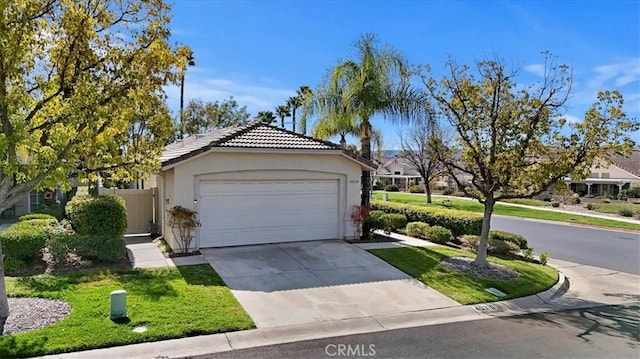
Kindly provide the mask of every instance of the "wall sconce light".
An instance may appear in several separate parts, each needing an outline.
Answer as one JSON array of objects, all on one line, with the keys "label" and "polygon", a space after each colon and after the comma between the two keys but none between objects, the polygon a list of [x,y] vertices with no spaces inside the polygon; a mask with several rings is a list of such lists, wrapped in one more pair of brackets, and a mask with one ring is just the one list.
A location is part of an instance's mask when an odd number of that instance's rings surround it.
[{"label": "wall sconce light", "polygon": [[193,202],[195,203],[193,204],[195,204],[199,203],[198,202],[197,198],[196,200],[195,198]]}]

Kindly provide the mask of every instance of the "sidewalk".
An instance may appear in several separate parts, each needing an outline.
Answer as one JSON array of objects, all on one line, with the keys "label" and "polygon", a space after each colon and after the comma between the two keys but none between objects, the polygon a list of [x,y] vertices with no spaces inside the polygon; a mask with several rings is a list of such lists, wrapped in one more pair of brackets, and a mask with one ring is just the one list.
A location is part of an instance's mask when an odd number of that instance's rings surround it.
[{"label": "sidewalk", "polygon": [[499,302],[403,313],[333,321],[234,332],[146,343],[49,356],[44,358],[159,358],[184,358],[261,346],[316,339],[446,323],[488,319],[503,316],[512,316],[530,313],[556,311],[611,305],[636,303],[640,302],[640,276],[558,260],[553,260],[549,263],[561,271],[558,283],[548,290],[531,296]]},{"label": "sidewalk", "polygon": [[141,235],[137,236],[129,235],[125,237],[127,253],[133,267],[136,268],[160,268],[169,266],[171,267],[187,265],[207,264],[207,262],[202,255],[197,255],[185,257],[168,258],[162,253],[157,244],[152,241],[148,235]]}]

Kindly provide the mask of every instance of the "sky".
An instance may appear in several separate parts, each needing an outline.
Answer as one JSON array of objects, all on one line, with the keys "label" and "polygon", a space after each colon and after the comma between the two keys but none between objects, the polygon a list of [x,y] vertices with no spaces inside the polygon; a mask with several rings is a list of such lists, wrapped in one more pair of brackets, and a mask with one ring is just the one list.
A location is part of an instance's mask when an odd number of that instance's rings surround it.
[{"label": "sky", "polygon": [[[355,57],[354,42],[364,33],[376,33],[381,44],[386,44],[403,53],[411,63],[430,66],[435,76],[443,75],[444,63],[449,57],[461,64],[471,65],[480,60],[497,55],[507,63],[522,68],[517,82],[524,84],[536,82],[543,59],[541,52],[548,51],[557,57],[557,62],[571,66],[573,74],[573,87],[565,113],[568,120],[577,122],[595,100],[598,90],[617,89],[623,94],[625,101],[624,109],[628,116],[640,119],[640,1],[384,1],[323,1],[281,0],[271,1],[173,0],[172,4],[171,41],[189,46],[194,52],[195,66],[188,69],[185,80],[185,103],[193,97],[208,101],[223,100],[232,96],[253,115],[283,104],[302,85],[317,87],[330,69],[341,60]],[[399,149],[399,126],[377,116],[371,123],[383,132],[385,149]],[[167,87],[168,105],[176,114],[179,107],[179,87]],[[640,142],[640,134],[635,133],[636,142]],[[349,143],[358,143],[352,137]]]}]

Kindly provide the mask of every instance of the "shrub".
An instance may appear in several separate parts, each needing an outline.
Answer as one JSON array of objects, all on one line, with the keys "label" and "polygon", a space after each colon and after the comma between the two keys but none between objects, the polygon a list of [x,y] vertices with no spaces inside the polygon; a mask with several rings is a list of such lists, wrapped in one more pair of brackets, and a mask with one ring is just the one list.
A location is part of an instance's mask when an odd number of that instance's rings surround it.
[{"label": "shrub", "polygon": [[390,202],[378,201],[371,201],[371,209],[376,210],[380,210],[386,213],[397,213],[404,214],[409,222],[423,222],[433,226],[441,226],[450,230],[455,237],[465,234],[480,234],[483,216],[477,213],[449,209],[417,206]]},{"label": "shrub", "polygon": [[619,215],[623,216],[624,217],[633,217],[634,213],[634,209],[628,206],[624,206],[619,209]]},{"label": "shrub", "polygon": [[425,231],[430,227],[427,223],[421,222],[411,222],[407,224],[406,229],[406,233],[411,236],[420,238],[424,238],[425,236]]},{"label": "shrub", "polygon": [[506,254],[510,252],[517,252],[521,249],[515,243],[507,241],[501,240],[490,240],[489,243],[491,252],[497,254]]},{"label": "shrub", "polygon": [[56,225],[59,222],[54,217],[49,219],[31,219],[17,222],[10,226],[7,230],[19,230],[30,229],[34,228],[39,230],[43,230],[47,227]]},{"label": "shrub", "polygon": [[458,197],[466,197],[466,193],[462,191],[455,191],[457,192],[453,192],[452,195]]},{"label": "shrub", "polygon": [[364,221],[368,224],[371,231],[378,229],[383,229],[384,225],[381,219],[381,216],[385,214],[383,211],[373,210],[371,211],[370,211],[366,220]]},{"label": "shrub", "polygon": [[385,187],[385,191],[390,192],[398,192],[399,190],[398,186],[394,184],[390,184],[392,185],[388,185]]},{"label": "shrub", "polygon": [[608,198],[603,198],[601,201],[601,203],[611,203],[611,200]]},{"label": "shrub", "polygon": [[85,235],[76,234],[72,235],[55,235],[48,239],[47,246],[54,257],[58,260],[65,258],[68,253],[74,253],[80,256],[84,259],[89,259],[104,262],[118,262],[125,256],[126,250],[124,239],[122,236],[94,235]]},{"label": "shrub", "polygon": [[385,230],[391,229],[392,230],[397,230],[405,228],[407,224],[407,218],[405,215],[396,213],[386,213],[380,216],[380,221],[381,220]]},{"label": "shrub", "polygon": [[527,260],[530,261],[533,259],[533,248],[525,248],[527,249],[523,249],[522,252],[523,257]]},{"label": "shrub", "polygon": [[412,193],[424,193],[425,191],[423,187],[419,185],[414,185],[409,187],[409,192]]},{"label": "shrub", "polygon": [[40,257],[41,249],[45,247],[47,236],[44,230],[45,225],[34,224],[28,222],[37,221],[44,221],[42,220],[29,220],[31,221],[18,222],[0,233],[0,241],[5,259],[10,260],[28,263],[32,263]]},{"label": "shrub", "polygon": [[478,246],[479,246],[480,236],[478,235],[463,235],[459,237],[460,242],[461,242],[463,247],[473,252],[477,252]]},{"label": "shrub", "polygon": [[640,185],[637,185],[630,188],[621,191],[618,196],[619,199],[636,198],[640,198]]},{"label": "shrub", "polygon": [[505,231],[497,230],[490,230],[489,235],[489,242],[494,241],[505,241],[513,243],[520,249],[524,249],[528,248],[528,243],[526,239],[521,235]]},{"label": "shrub", "polygon": [[549,253],[547,252],[542,252],[539,256],[539,260],[542,265],[546,265],[548,261],[549,257]]},{"label": "shrub", "polygon": [[552,201],[551,204],[551,206],[556,208],[560,206],[560,203],[557,201]]},{"label": "shrub", "polygon": [[434,188],[439,191],[443,191],[449,188],[447,187],[449,186],[443,185],[438,185]]},{"label": "shrub", "polygon": [[52,216],[58,219],[62,219],[64,216],[63,208],[60,204],[53,202],[55,203],[44,205],[44,206],[33,211],[33,213],[40,214],[47,214]]},{"label": "shrub", "polygon": [[454,193],[454,189],[450,188],[445,188],[442,192],[443,195],[452,195]]},{"label": "shrub", "polygon": [[588,203],[585,207],[589,210],[593,210],[595,207],[593,203]]},{"label": "shrub", "polygon": [[572,204],[580,204],[581,202],[581,200],[578,194],[576,193],[574,193],[571,198],[570,201]]},{"label": "shrub", "polygon": [[127,216],[125,204],[123,199],[114,195],[102,195],[98,196],[75,196],[72,200],[68,202],[66,209],[73,226],[78,233],[84,235],[104,235],[113,237],[117,237],[121,236],[125,233],[127,225]]},{"label": "shrub", "polygon": [[439,226],[431,226],[433,227],[426,228],[424,232],[424,236],[425,238],[437,243],[444,244],[450,241],[452,237],[452,233],[449,229]]},{"label": "shrub", "polygon": [[56,217],[52,216],[53,215],[42,213],[31,213],[20,216],[18,220],[20,221],[24,221],[38,219],[57,220]]}]

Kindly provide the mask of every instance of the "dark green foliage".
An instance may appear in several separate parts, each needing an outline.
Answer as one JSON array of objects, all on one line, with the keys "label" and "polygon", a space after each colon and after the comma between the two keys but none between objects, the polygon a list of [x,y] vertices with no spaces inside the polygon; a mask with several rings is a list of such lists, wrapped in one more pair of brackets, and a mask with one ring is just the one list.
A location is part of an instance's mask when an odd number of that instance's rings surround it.
[{"label": "dark green foliage", "polygon": [[445,188],[442,192],[443,195],[451,195],[455,192],[454,189],[450,188]]},{"label": "dark green foliage", "polygon": [[384,225],[381,219],[381,216],[385,214],[383,211],[373,210],[371,211],[370,211],[365,221],[367,222],[371,231],[378,229],[383,229]]},{"label": "dark green foliage", "polygon": [[468,195],[463,191],[457,191],[452,193],[453,196],[461,197],[465,197]]},{"label": "dark green foliage", "polygon": [[405,215],[396,213],[384,213],[380,218],[382,222],[385,229],[395,230],[404,229],[407,224],[407,219]]},{"label": "dark green foliage", "polygon": [[520,249],[517,244],[509,241],[501,240],[489,240],[490,249],[491,253],[496,254],[506,254],[512,252],[518,252]]},{"label": "dark green foliage", "polygon": [[514,243],[518,248],[523,249],[528,248],[528,243],[526,239],[521,235],[505,231],[497,230],[491,230],[489,233],[489,245],[493,241],[504,241]]},{"label": "dark green foliage", "polygon": [[480,234],[482,225],[483,215],[476,213],[441,208],[425,207],[388,202],[376,201],[371,201],[371,209],[383,211],[387,213],[399,213],[404,214],[409,222],[423,222],[433,226],[441,226],[450,230],[455,237],[465,234]]},{"label": "dark green foliage", "polygon": [[621,207],[619,210],[619,215],[623,216],[624,217],[633,217],[634,213],[634,209],[628,206],[624,206],[626,207]]},{"label": "dark green foliage", "polygon": [[414,185],[409,187],[409,192],[412,193],[423,193],[425,192],[423,187],[419,185]]},{"label": "dark green foliage", "polygon": [[593,210],[595,207],[593,203],[587,203],[585,207],[589,210]]},{"label": "dark green foliage", "polygon": [[104,262],[117,262],[123,259],[126,252],[125,243],[122,236],[92,235],[85,235],[76,234],[72,235],[53,235],[47,241],[47,245],[56,260],[63,259],[67,253],[76,253],[85,260],[89,259]]},{"label": "dark green foliage", "polygon": [[424,230],[424,235],[425,239],[427,239],[437,243],[444,244],[448,242],[452,239],[452,232],[448,229],[441,226],[432,226]]},{"label": "dark green foliage", "polygon": [[78,234],[87,235],[95,235],[115,237],[120,237],[125,233],[127,225],[127,216],[125,204],[123,199],[114,195],[101,195],[99,196],[75,196],[72,200],[67,203],[66,211],[69,218]]},{"label": "dark green foliage", "polygon": [[52,220],[50,219],[56,220],[56,217],[52,215],[43,213],[30,213],[19,217],[19,221],[24,221],[38,219],[45,219]]},{"label": "dark green foliage", "polygon": [[398,186],[394,184],[390,184],[385,187],[385,191],[388,192],[398,192],[399,190]]}]

